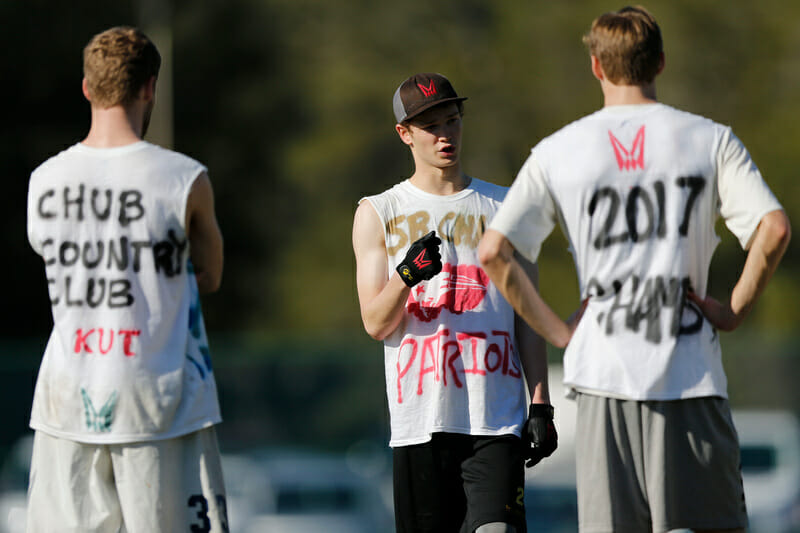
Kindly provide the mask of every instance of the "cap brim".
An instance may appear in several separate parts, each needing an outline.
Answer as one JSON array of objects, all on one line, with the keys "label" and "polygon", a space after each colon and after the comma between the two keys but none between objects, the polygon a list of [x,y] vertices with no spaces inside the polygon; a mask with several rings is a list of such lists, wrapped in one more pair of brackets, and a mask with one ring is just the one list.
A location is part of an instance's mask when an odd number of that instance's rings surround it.
[{"label": "cap brim", "polygon": [[434,107],[444,104],[452,102],[459,102],[468,99],[467,97],[450,97],[431,102],[422,106],[415,110],[412,114],[408,115],[402,120],[399,122],[406,122],[416,117],[422,113]]}]

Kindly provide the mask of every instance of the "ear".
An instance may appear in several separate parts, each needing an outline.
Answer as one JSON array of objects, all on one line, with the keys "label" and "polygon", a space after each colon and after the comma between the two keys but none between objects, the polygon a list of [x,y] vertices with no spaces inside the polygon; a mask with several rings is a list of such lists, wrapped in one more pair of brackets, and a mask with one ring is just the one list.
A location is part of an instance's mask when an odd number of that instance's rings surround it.
[{"label": "ear", "polygon": [[413,145],[413,140],[410,131],[408,127],[401,124],[396,124],[395,128],[397,132],[403,143],[409,146]]},{"label": "ear", "polygon": [[153,100],[155,96],[156,86],[156,77],[152,76],[145,84],[143,87],[143,96],[146,101]]},{"label": "ear", "polygon": [[602,82],[606,78],[599,60],[595,55],[591,55],[591,70],[595,78]]},{"label": "ear", "polygon": [[82,78],[82,92],[85,98],[90,102],[91,102],[91,98],[88,90],[88,86],[86,78]]},{"label": "ear", "polygon": [[663,52],[660,53],[659,65],[656,73],[657,75],[661,73],[664,70],[665,66],[665,56]]}]

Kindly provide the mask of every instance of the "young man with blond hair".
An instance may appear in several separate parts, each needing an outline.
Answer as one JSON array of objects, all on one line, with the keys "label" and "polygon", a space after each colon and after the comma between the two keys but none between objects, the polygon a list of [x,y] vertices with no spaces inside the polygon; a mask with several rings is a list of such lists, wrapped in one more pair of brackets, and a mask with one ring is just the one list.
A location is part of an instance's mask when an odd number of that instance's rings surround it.
[{"label": "young man with blond hair", "polygon": [[28,237],[33,248],[44,260],[54,325],[37,378],[30,423],[35,431],[29,489],[27,523],[28,532],[120,532],[227,531],[225,494],[215,427],[221,418],[198,294],[217,290],[220,283],[223,261],[222,237],[215,217],[213,192],[204,166],[188,157],[143,141],[155,100],[155,89],[161,58],[154,44],[136,28],[114,27],[93,37],[84,50],[83,92],[91,106],[91,125],[86,138],[43,163],[31,175],[28,199]]},{"label": "young man with blond hair", "polygon": [[[591,69],[603,92],[605,107],[546,138],[534,147],[482,241],[479,254],[488,274],[524,319],[553,344],[564,348],[564,383],[577,398],[576,452],[580,532],[658,532],[686,528],[696,531],[744,531],[747,522],[736,432],[732,421],[718,332],[736,329],[752,309],[782,257],[791,235],[788,219],[747,152],[730,128],[656,102],[655,78],[664,68],[661,34],[655,19],[642,7],[629,7],[597,17],[585,39],[591,55]],[[589,301],[576,329],[557,317],[522,275],[514,251],[533,261],[557,221],[561,224],[574,256],[582,297]],[[717,242],[715,222],[720,215],[748,254],[738,281],[727,301],[719,301],[707,294],[709,265]]]},{"label": "young man with blond hair", "polygon": [[[466,175],[461,169],[462,101],[444,75],[423,73],[408,77],[395,92],[393,103],[398,136],[410,149],[416,166],[413,175],[383,193],[361,199],[352,228],[358,293],[364,327],[373,338],[384,341],[386,389],[390,416],[393,456],[395,519],[398,532],[523,533],[526,529],[524,507],[524,461],[532,465],[555,451],[557,440],[546,380],[546,357],[543,341],[520,321],[477,263],[477,247],[486,225],[496,211],[508,189]],[[535,280],[535,265],[525,263],[525,278]],[[525,380],[532,403],[527,406]]]}]

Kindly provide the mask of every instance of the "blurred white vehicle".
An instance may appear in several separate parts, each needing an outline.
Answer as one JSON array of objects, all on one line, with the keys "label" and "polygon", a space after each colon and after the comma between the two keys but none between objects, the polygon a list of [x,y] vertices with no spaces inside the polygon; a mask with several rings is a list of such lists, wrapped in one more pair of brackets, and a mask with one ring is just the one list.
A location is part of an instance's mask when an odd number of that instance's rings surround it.
[{"label": "blurred white vehicle", "polygon": [[223,460],[231,531],[246,533],[318,532],[337,533],[370,533],[394,530],[391,509],[391,482],[384,455],[377,459],[284,450],[264,450],[239,454],[225,454]]},{"label": "blurred white vehicle", "polygon": [[800,425],[796,416],[789,411],[757,410],[737,410],[732,413],[740,440],[742,473],[751,533],[783,533],[800,532]]},{"label": "blurred white vehicle", "polygon": [[0,468],[0,533],[24,533],[26,522],[26,512],[28,480],[33,442],[33,432],[19,438],[9,451]]}]

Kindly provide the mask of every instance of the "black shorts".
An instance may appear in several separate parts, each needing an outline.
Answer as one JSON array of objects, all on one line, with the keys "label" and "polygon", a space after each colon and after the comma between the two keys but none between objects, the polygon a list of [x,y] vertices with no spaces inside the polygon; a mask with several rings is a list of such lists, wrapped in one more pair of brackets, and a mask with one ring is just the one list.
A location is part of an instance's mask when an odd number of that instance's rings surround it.
[{"label": "black shorts", "polygon": [[397,532],[471,533],[482,524],[497,522],[512,524],[519,533],[526,533],[524,502],[524,460],[521,440],[513,435],[483,437],[448,433],[436,433],[428,443],[394,448],[393,455],[395,520]]}]

